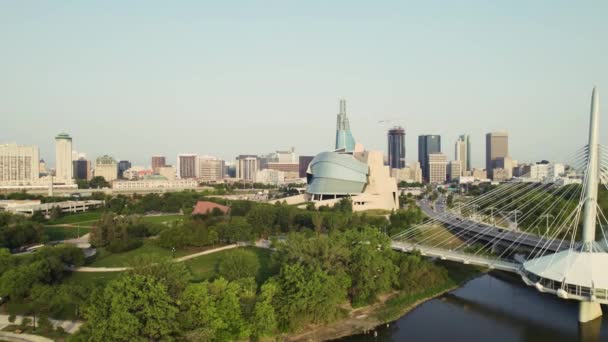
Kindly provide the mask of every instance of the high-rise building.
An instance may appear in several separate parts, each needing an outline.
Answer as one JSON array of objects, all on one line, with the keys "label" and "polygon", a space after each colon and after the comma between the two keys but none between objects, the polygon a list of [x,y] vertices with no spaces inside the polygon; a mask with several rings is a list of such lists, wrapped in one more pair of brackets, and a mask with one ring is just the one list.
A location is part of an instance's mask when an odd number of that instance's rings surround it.
[{"label": "high-rise building", "polygon": [[107,155],[96,158],[94,170],[94,176],[97,177],[101,176],[108,182],[110,182],[117,179],[118,173],[118,165],[115,159]]},{"label": "high-rise building", "polygon": [[158,169],[162,167],[166,166],[166,158],[163,156],[152,156],[151,161],[151,166],[154,173],[158,173],[159,171]]},{"label": "high-rise building", "polygon": [[164,165],[166,166],[158,167],[158,168],[156,173],[160,176],[164,177],[168,180],[175,180],[176,178],[176,171],[174,167],[170,165]]},{"label": "high-rise building", "polygon": [[466,134],[459,136],[455,144],[455,160],[460,162],[461,166],[461,173],[471,170],[471,156],[470,139],[469,135]]},{"label": "high-rise building", "polygon": [[193,178],[197,178],[198,169],[197,165],[198,160],[198,156],[195,154],[179,154],[177,157],[177,169],[178,177],[181,179]]},{"label": "high-rise building", "polygon": [[461,167],[462,166],[461,161],[455,160],[457,161],[450,161],[447,166],[447,172],[448,180],[450,181],[454,181],[458,180],[462,176],[462,172]]},{"label": "high-rise building", "polygon": [[422,183],[422,171],[419,162],[415,162],[409,165],[404,168],[400,169],[391,169],[391,176],[397,180],[397,182],[418,183]]},{"label": "high-rise building", "polygon": [[418,160],[420,164],[422,171],[423,179],[428,182],[430,178],[429,173],[428,155],[435,153],[441,153],[441,137],[438,135],[422,135],[418,137]]},{"label": "high-rise building", "polygon": [[73,176],[72,153],[72,138],[66,133],[59,133],[55,138],[55,173],[54,182],[61,183],[72,183]]},{"label": "high-rise building", "polygon": [[492,132],[486,134],[486,171],[489,178],[493,179],[493,169],[497,168],[496,163],[499,158],[504,158],[509,155],[508,146],[508,132]]},{"label": "high-rise building", "polygon": [[80,180],[89,180],[92,178],[91,169],[91,162],[88,160],[83,158],[79,158],[79,159],[73,161],[73,174],[75,179]]},{"label": "high-rise building", "polygon": [[306,176],[307,170],[310,163],[314,158],[314,156],[299,156],[299,178],[305,178]]},{"label": "high-rise building", "polygon": [[118,178],[124,178],[124,172],[127,170],[131,169],[132,165],[130,161],[126,160],[122,160],[118,162]]},{"label": "high-rise building", "polygon": [[198,175],[199,179],[204,182],[215,182],[224,179],[225,175],[225,164],[224,160],[214,157],[207,156],[203,156],[198,159],[199,170]]},{"label": "high-rise building", "polygon": [[445,183],[447,174],[447,156],[442,153],[430,153],[428,156],[428,171],[429,175],[428,182],[433,183],[440,184]]},{"label": "high-rise building", "polygon": [[350,152],[354,151],[355,147],[355,142],[354,138],[350,129],[349,121],[346,114],[346,102],[343,98],[340,101],[340,110],[337,116],[336,137],[335,150],[345,150],[346,152]]},{"label": "high-rise building", "polygon": [[236,178],[240,179],[244,181],[251,182],[255,181],[256,175],[259,168],[259,160],[257,156],[253,155],[239,155],[236,160]]},{"label": "high-rise building", "polygon": [[39,180],[40,166],[39,151],[37,146],[31,146],[12,144],[4,144],[0,146],[0,184],[13,185],[25,184],[35,182]]},{"label": "high-rise building", "polygon": [[394,127],[388,131],[388,161],[390,168],[400,169],[405,167],[405,130],[401,127]]}]

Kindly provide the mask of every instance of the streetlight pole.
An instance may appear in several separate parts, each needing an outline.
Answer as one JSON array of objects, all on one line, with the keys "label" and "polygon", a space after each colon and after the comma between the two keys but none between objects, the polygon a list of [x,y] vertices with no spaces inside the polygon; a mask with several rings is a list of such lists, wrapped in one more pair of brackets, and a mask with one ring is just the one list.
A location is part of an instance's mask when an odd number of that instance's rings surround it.
[{"label": "streetlight pole", "polygon": [[515,222],[515,228],[518,229],[518,226],[517,215],[523,213],[519,210],[514,210],[510,212],[510,214],[514,214]]},{"label": "streetlight pole", "polygon": [[497,208],[493,207],[489,207],[491,208],[486,208],[487,211],[489,209],[491,211],[492,225],[495,226],[496,226],[495,221],[494,210]]},{"label": "streetlight pole", "polygon": [[549,230],[549,218],[554,218],[554,216],[550,214],[545,214],[541,215],[541,217],[545,217],[546,219],[546,232],[550,231]]}]

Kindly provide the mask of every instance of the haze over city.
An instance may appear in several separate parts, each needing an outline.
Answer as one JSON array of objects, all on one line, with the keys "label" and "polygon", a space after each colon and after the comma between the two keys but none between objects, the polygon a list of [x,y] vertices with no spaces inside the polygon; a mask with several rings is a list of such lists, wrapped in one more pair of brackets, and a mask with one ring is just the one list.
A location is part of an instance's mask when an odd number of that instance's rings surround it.
[{"label": "haze over city", "polygon": [[[601,43],[608,32],[608,4],[602,1],[534,3],[521,1],[498,4],[479,1],[452,3],[437,1],[421,3],[406,2],[296,1],[238,2],[181,2],[172,4],[150,1],[135,2],[109,1],[92,3],[19,1],[0,3],[1,74],[0,91],[1,141],[40,146],[40,155],[53,165],[55,135],[66,130],[74,139],[74,148],[92,158],[106,154],[147,166],[151,155],[167,155],[171,163],[180,151],[216,155],[230,161],[240,153],[265,153],[294,146],[301,156],[332,149],[339,98],[346,98],[353,135],[369,149],[386,150],[386,130],[395,123],[406,128],[406,160],[416,161],[418,134],[442,134],[442,148],[451,158],[456,137],[464,132],[471,135],[473,166],[484,166],[484,133],[503,129],[509,132],[511,155],[522,162],[565,158],[586,142],[589,87],[608,88],[607,45]],[[604,131],[608,124],[605,119],[600,125]],[[378,124],[392,118],[394,122]]]}]

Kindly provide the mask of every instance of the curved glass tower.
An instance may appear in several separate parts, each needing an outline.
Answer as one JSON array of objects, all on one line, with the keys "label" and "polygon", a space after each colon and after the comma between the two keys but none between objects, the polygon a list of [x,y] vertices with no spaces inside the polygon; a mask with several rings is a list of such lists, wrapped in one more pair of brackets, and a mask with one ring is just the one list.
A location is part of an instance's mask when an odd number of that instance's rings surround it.
[{"label": "curved glass tower", "polygon": [[346,152],[353,152],[355,147],[355,141],[350,129],[349,121],[346,115],[346,102],[343,98],[340,101],[340,111],[337,116],[336,137],[335,150],[343,150]]}]

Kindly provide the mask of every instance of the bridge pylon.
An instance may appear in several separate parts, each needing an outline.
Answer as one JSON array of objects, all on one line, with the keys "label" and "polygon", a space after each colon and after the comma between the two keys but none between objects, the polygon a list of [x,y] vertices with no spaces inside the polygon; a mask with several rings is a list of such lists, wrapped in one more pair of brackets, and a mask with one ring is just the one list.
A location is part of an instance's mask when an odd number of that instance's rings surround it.
[{"label": "bridge pylon", "polygon": [[527,284],[533,284],[541,292],[553,293],[563,299],[574,299],[579,301],[579,322],[583,323],[591,321],[602,316],[600,302],[605,303],[608,299],[608,275],[605,270],[608,265],[608,253],[595,240],[598,210],[598,187],[600,183],[600,166],[601,168],[599,137],[599,94],[595,87],[592,93],[589,132],[589,140],[587,148],[587,162],[583,185],[583,194],[581,198],[583,227],[581,244],[575,248],[571,248],[551,254],[540,256],[527,261],[523,265],[522,276]]}]

